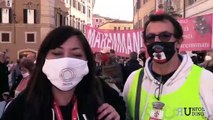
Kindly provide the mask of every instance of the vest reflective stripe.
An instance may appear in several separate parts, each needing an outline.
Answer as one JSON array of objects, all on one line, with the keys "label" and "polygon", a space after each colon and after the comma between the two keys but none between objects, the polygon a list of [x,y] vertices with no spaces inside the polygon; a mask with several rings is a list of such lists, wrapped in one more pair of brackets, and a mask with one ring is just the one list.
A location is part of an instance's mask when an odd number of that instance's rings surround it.
[{"label": "vest reflective stripe", "polygon": [[[200,83],[200,78],[202,70],[203,69],[199,67],[195,65],[194,65],[188,77],[184,84],[176,91],[172,93],[164,95],[161,96],[160,101],[164,103],[165,105],[163,110],[164,112],[164,116],[163,120],[206,120],[204,113],[205,113],[204,109],[202,106],[200,96],[199,94],[200,88],[199,89]],[[131,118],[134,120],[134,112],[136,88],[137,84],[138,76],[139,72],[137,72],[135,77],[134,78],[133,83],[130,87],[130,89],[128,95],[128,99],[127,97]],[[149,120],[150,113],[153,107],[152,108],[152,103],[157,101],[153,94],[151,94],[149,99],[147,108],[145,112],[145,118],[142,120]],[[142,88],[141,96],[140,111],[140,116],[141,118],[142,114],[145,104],[147,96],[148,98],[148,93]]]},{"label": "vest reflective stripe", "polygon": [[[138,80],[140,73],[140,71],[143,69],[138,69],[135,76],[134,75],[134,79],[131,85],[130,86],[129,92],[128,93],[127,100],[128,102],[127,103],[129,107],[129,111],[131,115],[131,119],[134,120],[135,120],[134,116],[135,110],[136,92],[137,92]],[[141,110],[140,108],[140,112],[141,114]]]}]

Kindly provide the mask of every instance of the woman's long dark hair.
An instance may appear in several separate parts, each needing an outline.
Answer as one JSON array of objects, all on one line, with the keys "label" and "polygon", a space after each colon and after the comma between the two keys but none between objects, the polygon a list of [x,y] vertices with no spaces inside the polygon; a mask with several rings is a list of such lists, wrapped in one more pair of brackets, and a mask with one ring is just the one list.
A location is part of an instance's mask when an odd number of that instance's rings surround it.
[{"label": "woman's long dark hair", "polygon": [[[54,49],[60,46],[69,38],[73,36],[77,36],[79,40],[83,47],[88,63],[89,72],[77,86],[75,92],[76,95],[78,100],[79,100],[80,106],[83,106],[84,102],[81,102],[89,98],[97,96],[95,92],[98,91],[94,89],[96,84],[96,80],[94,77],[94,68],[95,62],[94,60],[92,51],[88,42],[82,32],[72,27],[68,26],[62,26],[55,29],[48,34],[42,43],[38,52],[38,54],[36,62],[36,67],[29,82],[27,89],[26,87],[27,99],[27,103],[31,104],[34,109],[29,117],[33,114],[38,117],[44,112],[45,108],[48,108],[52,106],[53,98],[52,92],[51,91],[51,87],[52,85],[45,75],[42,71],[42,68],[44,64],[45,60],[46,57],[49,50]],[[31,110],[30,107],[28,112]]]}]

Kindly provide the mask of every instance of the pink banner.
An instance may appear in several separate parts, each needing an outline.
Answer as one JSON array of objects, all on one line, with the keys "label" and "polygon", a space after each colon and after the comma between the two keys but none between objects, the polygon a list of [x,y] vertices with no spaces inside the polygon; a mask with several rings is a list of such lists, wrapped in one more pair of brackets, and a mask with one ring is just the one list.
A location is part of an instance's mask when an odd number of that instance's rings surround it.
[{"label": "pink banner", "polygon": [[[104,47],[110,47],[110,48],[115,50],[117,54],[117,55],[124,56],[128,56],[129,53],[133,51],[139,52],[144,47],[142,35],[142,29],[138,30],[105,30],[94,28],[87,26],[86,29],[86,36],[94,52],[99,51]],[[207,50],[211,49],[212,45],[212,21],[213,14],[209,14],[207,15],[177,20],[181,23],[184,33],[184,40],[181,47],[181,51],[188,51],[203,50]]]},{"label": "pink banner", "polygon": [[190,18],[182,19],[177,20],[179,21],[179,22],[182,26],[184,34],[184,40],[181,47],[181,51],[186,51],[207,50],[211,49],[212,33],[212,14],[208,14],[208,15],[199,16]]},{"label": "pink banner", "polygon": [[117,31],[111,30],[104,30],[93,28],[87,26],[86,29],[86,35],[90,45],[92,48],[94,52],[99,51],[103,48],[106,47],[110,47],[110,48],[115,50],[117,55],[124,56],[128,56],[129,53],[133,51],[139,52],[141,50],[139,49],[143,47],[143,45],[142,30],[121,30]]}]

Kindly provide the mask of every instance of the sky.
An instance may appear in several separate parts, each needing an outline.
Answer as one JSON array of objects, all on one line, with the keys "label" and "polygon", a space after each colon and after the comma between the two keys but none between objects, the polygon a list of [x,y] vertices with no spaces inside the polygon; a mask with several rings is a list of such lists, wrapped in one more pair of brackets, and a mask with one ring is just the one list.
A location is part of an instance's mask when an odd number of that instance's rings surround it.
[{"label": "sky", "polygon": [[94,8],[93,13],[98,14],[102,16],[113,18],[117,19],[124,20],[132,21],[133,19],[133,0],[96,0]]}]

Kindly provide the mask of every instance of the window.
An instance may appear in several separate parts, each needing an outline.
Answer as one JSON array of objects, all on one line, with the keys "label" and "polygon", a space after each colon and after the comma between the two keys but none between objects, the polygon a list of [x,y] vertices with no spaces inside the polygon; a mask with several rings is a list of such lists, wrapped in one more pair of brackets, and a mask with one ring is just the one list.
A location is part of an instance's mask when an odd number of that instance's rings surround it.
[{"label": "window", "polygon": [[73,0],[73,7],[76,8],[76,0]]},{"label": "window", "polygon": [[35,9],[24,9],[23,11],[24,23],[31,24],[35,24],[36,22],[36,15],[37,13]]},{"label": "window", "polygon": [[120,27],[118,27],[118,30],[120,30]]},{"label": "window", "polygon": [[77,25],[78,23],[77,29],[80,29],[80,21],[78,21],[78,22]]},{"label": "window", "polygon": [[70,15],[69,21],[69,25],[72,26],[72,16]]},{"label": "window", "polygon": [[65,16],[65,23],[63,24],[67,25],[70,25],[69,20],[68,16],[69,17],[68,15],[66,18]]},{"label": "window", "polygon": [[60,15],[61,14],[57,13],[55,15],[55,24],[58,28],[60,25]]},{"label": "window", "polygon": [[28,43],[36,43],[36,32],[25,32],[25,42]]},{"label": "window", "polygon": [[149,0],[143,0],[143,4],[144,4]]},{"label": "window", "polygon": [[126,30],[126,27],[124,27],[124,30]]},{"label": "window", "polygon": [[83,13],[85,14],[86,13],[86,9],[84,5],[83,7]]},{"label": "window", "polygon": [[[143,17],[143,21],[144,25],[146,22],[146,20],[147,22],[149,18],[148,15],[146,15]],[[141,23],[141,20],[140,21]]]},{"label": "window", "polygon": [[137,0],[136,5],[136,9],[140,9],[141,5],[141,0]]},{"label": "window", "polygon": [[189,0],[188,3],[188,5],[191,5],[197,1],[198,0]]},{"label": "window", "polygon": [[0,8],[0,23],[11,23],[12,21],[12,12],[10,8]]},{"label": "window", "polygon": [[83,23],[83,34],[85,31],[85,25]]},{"label": "window", "polygon": [[96,22],[98,22],[98,19],[96,19]]},{"label": "window", "polygon": [[129,30],[132,28],[128,27],[128,31]]},{"label": "window", "polygon": [[89,17],[90,19],[91,15],[91,11],[89,6],[88,5],[88,10],[87,17]]},{"label": "window", "polygon": [[74,27],[75,27],[75,17],[73,15],[72,19],[72,23],[71,26]]},{"label": "window", "polygon": [[62,26],[63,24],[63,17],[60,13],[59,18],[59,25]]},{"label": "window", "polygon": [[78,10],[81,11],[81,4],[82,3],[78,2]]},{"label": "window", "polygon": [[0,32],[0,42],[3,43],[11,43],[11,32]]},{"label": "window", "polygon": [[75,17],[73,20],[73,26],[75,29],[76,26]]},{"label": "window", "polygon": [[117,30],[117,27],[114,27],[114,30]]}]

